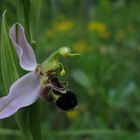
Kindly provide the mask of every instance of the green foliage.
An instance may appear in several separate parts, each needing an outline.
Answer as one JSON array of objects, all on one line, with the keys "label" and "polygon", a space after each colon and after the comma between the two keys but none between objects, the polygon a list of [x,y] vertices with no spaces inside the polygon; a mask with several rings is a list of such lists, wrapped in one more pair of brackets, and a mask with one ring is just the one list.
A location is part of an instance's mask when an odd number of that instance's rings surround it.
[{"label": "green foliage", "polygon": [[1,52],[0,50],[1,54],[0,52],[1,56],[0,54],[1,62],[1,67],[3,80],[3,84],[5,88],[5,93],[7,93],[9,89],[9,88],[13,82],[17,79],[18,79],[18,75],[14,61],[13,54],[12,55],[13,50],[12,52],[12,47],[9,37],[9,33],[8,33],[9,31],[6,19],[6,12],[5,10],[2,17],[1,32],[1,43],[0,47],[2,48],[0,48]]},{"label": "green foliage", "polygon": [[[10,41],[9,35],[9,31],[6,18],[6,11],[4,11],[2,16],[1,37],[1,44],[0,48],[1,52],[0,59],[1,57],[1,66],[2,72],[3,84],[5,88],[5,90],[3,91],[6,95],[8,93],[9,89],[13,82],[17,80],[19,78],[17,69],[16,68],[16,64],[13,57],[14,55],[11,42]],[[22,132],[26,138],[27,140],[29,136],[30,138],[29,130],[28,130],[26,118],[25,119],[26,114],[24,114],[24,111],[19,111],[16,116],[17,121],[20,128]]]},{"label": "green foliage", "polygon": [[42,0],[28,0],[30,1],[25,0],[21,1],[22,0],[17,0],[17,17],[19,22],[23,24],[26,29],[27,33],[26,34],[31,43],[33,43],[35,39],[37,33],[38,23],[40,13],[41,1]]}]

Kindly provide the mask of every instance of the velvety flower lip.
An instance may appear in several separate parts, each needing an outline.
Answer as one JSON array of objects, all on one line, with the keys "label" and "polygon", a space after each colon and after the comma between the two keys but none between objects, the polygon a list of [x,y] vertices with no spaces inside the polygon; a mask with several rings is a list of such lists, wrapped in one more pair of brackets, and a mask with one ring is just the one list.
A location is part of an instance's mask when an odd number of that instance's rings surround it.
[{"label": "velvety flower lip", "polygon": [[50,75],[49,80],[46,82],[48,82],[41,91],[40,97],[49,102],[55,103],[55,104],[60,110],[65,111],[71,111],[77,107],[78,103],[78,101],[76,96],[73,92],[66,88],[67,84],[63,85],[63,82],[61,82],[58,80],[56,75]]},{"label": "velvety flower lip", "polygon": [[31,71],[13,83],[9,91],[8,95],[0,98],[0,119],[8,117],[12,115],[18,110],[23,107],[28,106],[34,103],[39,97],[40,90],[41,88],[40,84],[40,80],[41,76],[36,72],[35,71],[37,65],[35,56],[34,52],[32,48],[27,41],[27,38],[26,40],[24,29],[22,25],[17,23],[12,26],[9,33],[10,37],[17,54],[19,59],[20,65],[24,70]]},{"label": "velvety flower lip", "polygon": [[40,97],[44,100],[49,102],[53,102],[54,98],[53,100],[52,93],[53,91],[51,85],[47,84],[44,88],[41,89],[40,93]]},{"label": "velvety flower lip", "polygon": [[60,82],[57,77],[56,75],[52,75],[47,79],[49,79],[44,87],[42,87],[41,92],[40,97],[46,100],[46,101],[53,102],[54,101],[52,95],[53,97],[53,93],[55,93],[57,95],[61,95],[66,93],[67,91],[66,86],[63,85],[63,82]]},{"label": "velvety flower lip", "polygon": [[61,96],[59,97],[61,98],[58,98],[58,101],[57,99],[55,103],[61,110],[66,111],[70,111],[74,109],[77,105],[78,103],[76,95],[72,92],[68,90],[67,91],[67,92]]}]

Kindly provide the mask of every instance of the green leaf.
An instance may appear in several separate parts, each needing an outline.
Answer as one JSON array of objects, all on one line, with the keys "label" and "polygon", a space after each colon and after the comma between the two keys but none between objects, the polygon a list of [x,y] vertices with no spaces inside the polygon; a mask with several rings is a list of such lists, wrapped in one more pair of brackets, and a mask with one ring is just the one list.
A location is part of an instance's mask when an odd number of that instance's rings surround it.
[{"label": "green leaf", "polygon": [[[13,50],[14,52],[12,45],[10,41],[7,22],[6,19],[6,10],[5,10],[2,16],[1,33],[1,38],[0,53],[1,67],[3,83],[5,89],[5,93],[7,94],[9,89],[13,82],[17,80],[19,78],[17,68],[16,70],[16,65],[14,61],[14,57]],[[21,131],[26,140],[31,140],[31,136],[28,127],[27,119],[27,115],[24,111],[24,109],[17,112],[19,113],[16,114],[16,118]]]},{"label": "green leaf", "polygon": [[36,38],[37,30],[39,18],[40,13],[41,3],[42,0],[27,0],[29,1],[25,0],[17,0],[17,14],[18,22],[19,22],[24,25],[25,28],[27,32],[26,31],[26,35],[28,39],[31,43],[31,44],[34,43],[34,39]]},{"label": "green leaf", "polygon": [[28,0],[29,1],[25,0],[17,0],[16,3],[17,3],[16,7],[17,9],[17,13],[16,11],[17,15],[17,21],[24,26],[26,32],[26,36],[30,41],[30,31],[29,27],[30,19],[30,13],[29,15],[30,11],[29,13],[30,9],[30,1]]},{"label": "green leaf", "polygon": [[30,27],[31,39],[31,43],[34,39],[36,34],[37,34],[37,30],[39,18],[40,13],[41,3],[42,0],[30,0]]},{"label": "green leaf", "polygon": [[19,78],[15,63],[14,64],[14,59],[12,54],[13,50],[11,49],[13,49],[11,44],[8,31],[8,27],[6,19],[6,10],[5,10],[2,16],[1,33],[1,43],[0,48],[1,52],[0,50],[1,67],[2,75],[3,83],[5,91],[5,93],[7,93],[9,88],[13,82]]},{"label": "green leaf", "polygon": [[79,83],[79,84],[87,89],[90,89],[91,87],[91,82],[89,78],[83,71],[79,70],[75,70],[72,72],[72,76],[77,83]]}]

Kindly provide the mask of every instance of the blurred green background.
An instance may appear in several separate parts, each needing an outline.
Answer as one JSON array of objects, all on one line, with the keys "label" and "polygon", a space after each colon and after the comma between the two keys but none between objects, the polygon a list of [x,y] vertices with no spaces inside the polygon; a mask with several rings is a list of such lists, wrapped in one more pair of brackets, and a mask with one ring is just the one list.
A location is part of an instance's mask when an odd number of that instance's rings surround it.
[{"label": "blurred green background", "polygon": [[[45,59],[55,50],[63,46],[68,46],[75,52],[81,53],[81,57],[62,60],[65,66],[66,74],[62,79],[69,82],[69,88],[75,92],[78,98],[79,104],[79,108],[72,112],[60,112],[54,105],[41,101],[41,127],[44,140],[48,139],[49,140],[102,140],[140,140],[140,70],[140,0],[57,0],[44,0],[42,5],[37,37],[37,44],[36,53],[38,62],[42,62]],[[7,17],[9,25],[11,25],[16,22],[16,2],[9,0],[0,0],[0,15],[2,15],[3,10],[7,8]],[[10,118],[2,120],[1,128],[8,128],[14,130],[18,130],[14,117],[10,117]],[[7,135],[3,135],[0,130],[0,140],[19,139],[18,132],[8,133]],[[0,92],[4,90],[0,87]]]}]

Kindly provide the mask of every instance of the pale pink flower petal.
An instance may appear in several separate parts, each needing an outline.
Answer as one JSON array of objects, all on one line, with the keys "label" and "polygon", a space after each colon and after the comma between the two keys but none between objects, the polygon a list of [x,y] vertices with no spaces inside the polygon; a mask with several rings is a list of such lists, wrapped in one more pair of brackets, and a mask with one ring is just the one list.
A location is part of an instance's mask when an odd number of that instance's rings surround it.
[{"label": "pale pink flower petal", "polygon": [[27,74],[19,79],[14,83],[13,84],[10,89],[8,95],[1,98],[0,99],[0,119],[8,117],[15,113],[17,110],[23,107],[28,106],[32,104],[39,98],[40,88],[40,76],[34,72],[31,72]]},{"label": "pale pink flower petal", "polygon": [[14,24],[11,28],[9,34],[14,47],[16,51],[19,58],[20,64],[20,66],[24,69],[28,71],[32,71],[35,70],[36,66],[37,65],[35,56],[34,52],[32,48],[27,41],[27,38],[26,40],[24,29],[22,25],[18,23],[16,24]]}]

